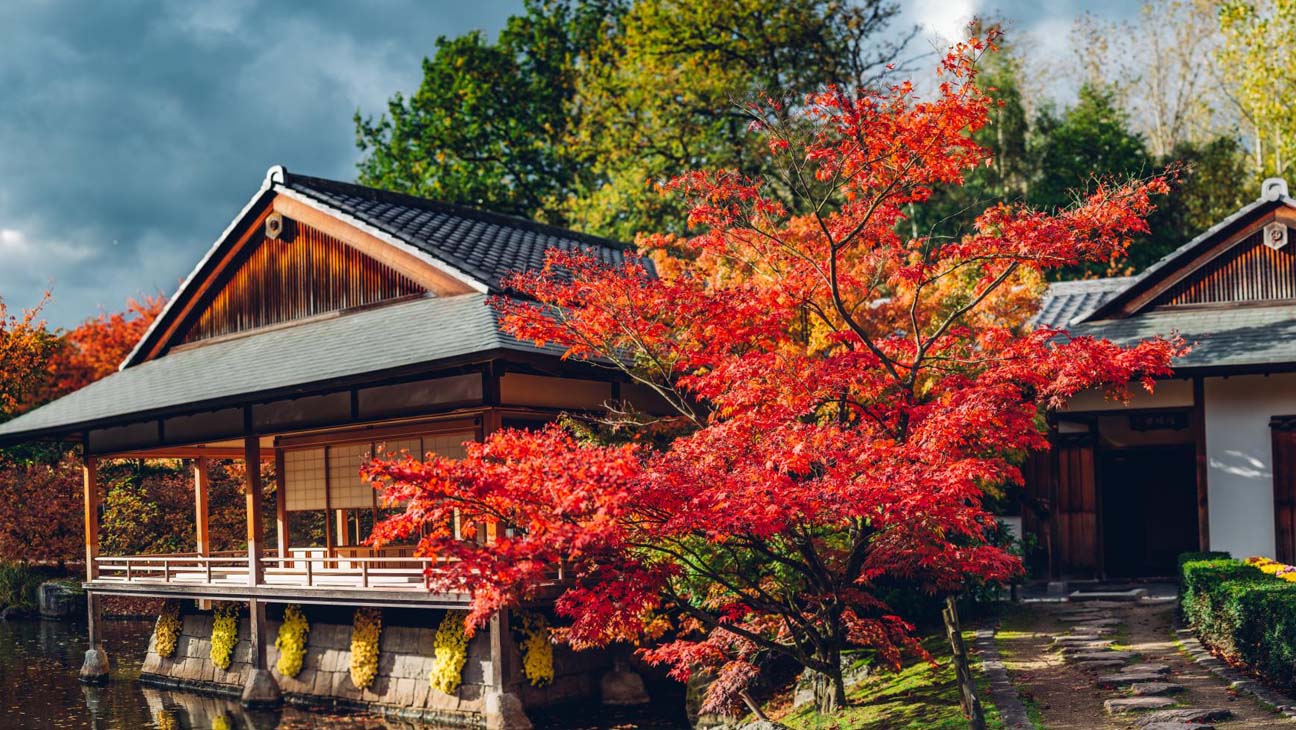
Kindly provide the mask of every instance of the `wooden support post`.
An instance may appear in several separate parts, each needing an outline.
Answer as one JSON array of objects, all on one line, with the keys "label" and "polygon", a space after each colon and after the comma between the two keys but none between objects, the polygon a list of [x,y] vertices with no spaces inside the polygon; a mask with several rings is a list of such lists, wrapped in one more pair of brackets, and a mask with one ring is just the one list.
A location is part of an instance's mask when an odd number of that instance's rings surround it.
[{"label": "wooden support post", "polygon": [[350,546],[349,510],[343,509],[339,509],[334,512],[336,521],[335,534],[336,546],[341,547]]},{"label": "wooden support post", "polygon": [[256,599],[249,600],[251,659],[252,666],[242,692],[241,701],[244,706],[253,707],[264,707],[278,705],[281,701],[281,694],[276,681],[268,669],[267,652],[268,630],[265,603]]},{"label": "wooden support post", "polygon": [[[274,452],[276,487],[276,528],[278,557],[282,560],[289,556],[289,531],[286,492],[287,491],[284,452],[282,448],[275,447]],[[287,562],[280,562],[280,567],[287,567]]]},{"label": "wooden support post", "polygon": [[109,676],[109,664],[107,655],[102,646],[101,627],[102,623],[101,604],[100,598],[95,592],[87,591],[87,624],[88,646],[78,678],[83,682],[91,684],[98,684],[106,682]]},{"label": "wooden support post", "polygon": [[244,437],[244,454],[246,482],[247,540],[249,571],[248,580],[250,586],[256,586],[263,582],[263,565],[260,552],[263,545],[264,526],[261,511],[262,487],[260,473],[260,441],[256,435],[249,435]]},{"label": "wooden support post", "polygon": [[1206,552],[1210,550],[1209,497],[1208,483],[1209,465],[1206,440],[1206,424],[1204,382],[1203,377],[1194,377],[1193,382],[1193,398],[1192,427],[1195,449],[1196,473],[1196,484],[1198,515],[1199,551]]},{"label": "wooden support post", "polygon": [[83,466],[83,492],[85,539],[86,581],[92,583],[98,576],[98,568],[96,564],[99,548],[99,500],[97,478],[97,459],[92,456],[85,456]]},{"label": "wooden support post", "polygon": [[208,461],[206,457],[199,457],[194,462],[195,506],[196,528],[196,552],[201,556],[205,557],[210,556],[211,551],[209,525],[209,493],[210,481],[208,467]]}]

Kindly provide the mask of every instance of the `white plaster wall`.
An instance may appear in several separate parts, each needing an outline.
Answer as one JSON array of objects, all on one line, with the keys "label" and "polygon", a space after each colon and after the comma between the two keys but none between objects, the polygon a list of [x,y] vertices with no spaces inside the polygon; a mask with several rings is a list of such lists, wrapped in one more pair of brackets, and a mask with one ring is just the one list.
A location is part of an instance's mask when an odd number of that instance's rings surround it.
[{"label": "white plaster wall", "polygon": [[1139,383],[1129,385],[1129,403],[1124,403],[1107,399],[1102,389],[1093,389],[1080,392],[1070,400],[1061,412],[1070,413],[1101,411],[1116,411],[1124,409],[1187,407],[1192,406],[1192,380],[1175,379],[1157,381],[1154,390],[1151,394]]},{"label": "white plaster wall", "polygon": [[1296,374],[1277,374],[1269,376],[1238,376],[1227,378],[1207,378],[1204,383],[1206,439],[1209,470],[1207,475],[1211,549],[1229,551],[1236,557],[1255,555],[1272,556],[1275,548],[1272,473],[1272,449],[1269,422],[1271,415],[1296,415]]}]

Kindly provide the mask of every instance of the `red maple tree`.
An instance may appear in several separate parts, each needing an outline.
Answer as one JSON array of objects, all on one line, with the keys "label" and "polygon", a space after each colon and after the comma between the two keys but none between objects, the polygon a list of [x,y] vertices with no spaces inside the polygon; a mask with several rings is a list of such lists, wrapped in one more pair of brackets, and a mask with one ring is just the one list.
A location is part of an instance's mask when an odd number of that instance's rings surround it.
[{"label": "red maple tree", "polygon": [[[430,575],[432,589],[471,591],[473,626],[551,586],[554,565],[565,566],[555,611],[565,620],[556,635],[576,649],[632,641],[649,662],[666,663],[680,680],[701,669],[713,674],[704,710],[730,709],[770,654],[790,658],[823,678],[817,700],[826,712],[844,703],[843,652],[865,648],[893,665],[913,641],[910,625],[879,598],[880,586],[899,584],[941,595],[1014,575],[1020,563],[989,540],[995,522],[983,505],[984,492],[1022,481],[1015,459],[1046,447],[1038,414],[1086,388],[1106,387],[1119,397],[1127,384],[1166,375],[1180,342],[1159,339],[1128,347],[1026,325],[1048,269],[1111,258],[1145,225],[1152,197],[1169,189],[1164,178],[1101,184],[1067,210],[1044,212],[1001,203],[982,213],[973,233],[954,240],[905,236],[906,212],[928,200],[934,185],[959,185],[965,172],[989,160],[970,135],[986,123],[991,102],[975,83],[975,59],[994,42],[994,35],[955,46],[941,64],[940,88],[926,101],[907,83],[876,91],[827,89],[791,109],[771,102],[750,107],[754,132],[764,135],[778,172],[761,180],[726,171],[691,172],[668,185],[691,202],[692,237],[650,236],[639,242],[654,256],[653,274],[641,259],[613,268],[579,252],[551,253],[543,270],[512,279],[527,299],[500,299],[506,329],[525,339],[564,346],[568,356],[614,366],[672,406],[666,421],[618,410],[619,445],[554,426],[534,432],[503,430],[470,447],[466,458],[374,462],[366,472],[404,512],[376,529],[378,542],[421,534],[421,553],[451,559]],[[455,540],[455,519],[469,535],[482,522],[505,526],[486,543]],[[652,433],[673,429],[664,446],[643,434]]]},{"label": "red maple tree", "polygon": [[72,392],[115,372],[166,304],[165,297],[159,296],[145,296],[142,300],[129,298],[123,311],[110,314],[102,312],[97,316],[88,318],[73,329],[63,334],[49,364],[50,377],[43,400],[50,400]]}]

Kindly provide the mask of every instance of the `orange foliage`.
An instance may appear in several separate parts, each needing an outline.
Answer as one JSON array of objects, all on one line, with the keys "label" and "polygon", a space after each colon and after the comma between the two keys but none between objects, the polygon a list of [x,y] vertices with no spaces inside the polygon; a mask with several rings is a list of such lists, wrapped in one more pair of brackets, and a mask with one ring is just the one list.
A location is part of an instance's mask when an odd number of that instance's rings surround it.
[{"label": "orange foliage", "polygon": [[114,372],[130,352],[165,305],[165,297],[155,296],[141,300],[128,299],[125,311],[111,314],[101,313],[96,317],[89,318],[61,337],[59,346],[50,361],[50,378],[44,400],[60,397],[85,386]]}]

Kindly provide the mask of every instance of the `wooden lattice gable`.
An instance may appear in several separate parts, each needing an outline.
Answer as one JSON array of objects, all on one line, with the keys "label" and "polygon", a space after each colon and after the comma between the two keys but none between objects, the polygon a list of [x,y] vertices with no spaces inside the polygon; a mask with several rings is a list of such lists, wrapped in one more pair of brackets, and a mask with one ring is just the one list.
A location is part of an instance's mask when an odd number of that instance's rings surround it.
[{"label": "wooden lattice gable", "polygon": [[1296,200],[1288,196],[1286,186],[1280,179],[1265,182],[1263,196],[1157,262],[1133,279],[1130,284],[1087,316],[1084,321],[1119,319],[1154,310],[1296,302]]},{"label": "wooden lattice gable", "polygon": [[285,187],[281,168],[272,168],[261,188],[181,286],[124,364],[123,368],[160,357],[173,348],[353,309],[403,300],[415,296],[445,296],[487,291],[487,285],[410,245]]}]

